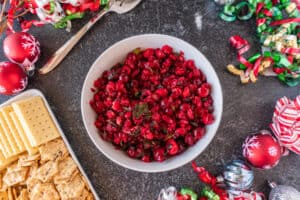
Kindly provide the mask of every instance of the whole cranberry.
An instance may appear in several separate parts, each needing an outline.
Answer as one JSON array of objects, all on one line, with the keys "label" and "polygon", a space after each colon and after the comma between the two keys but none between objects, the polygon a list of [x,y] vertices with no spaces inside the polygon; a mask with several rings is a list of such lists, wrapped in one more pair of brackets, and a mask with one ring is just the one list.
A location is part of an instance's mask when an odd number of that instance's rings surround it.
[{"label": "whole cranberry", "polygon": [[116,115],[112,110],[108,110],[106,113],[106,117],[109,119],[114,119]]},{"label": "whole cranberry", "polygon": [[210,85],[207,83],[203,83],[205,84],[202,84],[200,88],[198,90],[198,95],[201,97],[207,97],[210,93]]},{"label": "whole cranberry", "polygon": [[189,135],[186,135],[184,139],[185,143],[189,145],[190,146],[194,145],[195,144],[195,140],[193,136],[191,134],[187,134]]},{"label": "whole cranberry", "polygon": [[159,161],[157,162],[161,162],[165,160],[166,159],[165,152],[164,148],[160,147],[161,148],[157,148],[153,150],[153,156],[154,160]]},{"label": "whole cranberry", "polygon": [[169,45],[164,45],[161,49],[164,53],[168,55],[172,53],[173,51],[172,47],[168,46]]},{"label": "whole cranberry", "polygon": [[145,155],[140,159],[144,162],[151,162],[151,159],[150,155]]},{"label": "whole cranberry", "polygon": [[185,128],[184,127],[182,128],[177,128],[175,131],[175,135],[179,136],[183,136],[186,135],[187,132]]},{"label": "whole cranberry", "polygon": [[128,147],[127,153],[129,156],[130,157],[135,158],[137,154],[136,155],[136,151],[135,148],[131,147],[129,149]]},{"label": "whole cranberry", "polygon": [[201,116],[202,120],[202,122],[206,125],[210,124],[214,122],[214,118],[212,114],[211,113],[207,113],[205,114],[204,114]]},{"label": "whole cranberry", "polygon": [[183,91],[182,94],[183,97],[186,98],[190,96],[191,95],[189,87],[186,86]]},{"label": "whole cranberry", "polygon": [[193,133],[195,140],[197,140],[197,141],[203,137],[205,133],[205,129],[203,127],[199,127],[195,129],[194,128]]},{"label": "whole cranberry", "polygon": [[174,139],[171,139],[167,141],[166,145],[167,151],[169,155],[176,155],[178,153],[179,149],[178,145]]}]

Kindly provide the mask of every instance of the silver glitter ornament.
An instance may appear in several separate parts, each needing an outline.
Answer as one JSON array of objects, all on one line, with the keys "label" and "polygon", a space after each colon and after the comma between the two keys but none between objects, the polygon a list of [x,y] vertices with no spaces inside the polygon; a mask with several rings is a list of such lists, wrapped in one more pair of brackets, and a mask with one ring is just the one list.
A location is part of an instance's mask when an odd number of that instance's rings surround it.
[{"label": "silver glitter ornament", "polygon": [[231,4],[235,1],[233,0],[214,0],[215,2],[216,3],[220,5]]},{"label": "silver glitter ornament", "polygon": [[245,163],[244,161],[238,160],[233,160],[232,162],[226,165],[222,176],[224,184],[227,186],[228,190],[232,192],[237,191],[243,191],[247,190],[252,186],[254,178],[254,175],[252,170],[250,166]]},{"label": "silver glitter ornament", "polygon": [[158,200],[177,200],[177,191],[175,187],[170,187],[166,189],[162,189],[159,195]]},{"label": "silver glitter ornament", "polygon": [[300,192],[294,188],[290,186],[282,185],[277,185],[277,184],[273,182],[269,182],[269,185],[272,189],[269,196],[269,200],[300,200]]}]

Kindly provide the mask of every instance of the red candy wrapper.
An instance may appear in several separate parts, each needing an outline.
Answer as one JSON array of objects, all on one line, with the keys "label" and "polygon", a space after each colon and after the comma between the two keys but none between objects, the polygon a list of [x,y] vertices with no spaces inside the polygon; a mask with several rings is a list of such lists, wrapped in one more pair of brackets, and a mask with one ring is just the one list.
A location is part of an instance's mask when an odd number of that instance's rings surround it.
[{"label": "red candy wrapper", "polygon": [[277,101],[272,121],[274,122],[270,125],[270,127],[277,138],[280,141],[281,145],[294,152],[300,155],[300,95],[295,98],[295,100],[291,100],[286,97],[281,98]]}]

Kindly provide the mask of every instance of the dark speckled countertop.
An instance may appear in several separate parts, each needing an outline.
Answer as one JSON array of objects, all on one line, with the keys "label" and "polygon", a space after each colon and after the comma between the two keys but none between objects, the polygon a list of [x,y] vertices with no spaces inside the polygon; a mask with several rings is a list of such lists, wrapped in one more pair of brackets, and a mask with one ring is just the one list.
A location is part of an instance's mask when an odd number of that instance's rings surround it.
[{"label": "dark speckled countertop", "polygon": [[[254,46],[250,49],[252,53],[259,50],[259,45],[255,35],[255,24],[254,20],[243,22],[226,23],[217,17],[220,8],[211,0],[145,0],[133,11],[124,15],[110,14],[100,21],[94,27],[78,44],[56,70],[46,75],[38,75],[30,80],[29,88],[38,88],[45,94],[67,137],[93,184],[101,199],[108,200],[155,200],[161,188],[168,186],[174,186],[178,188],[182,186],[190,187],[196,191],[200,191],[201,185],[189,164],[170,172],[155,174],[140,173],[126,169],[115,164],[99,152],[87,135],[81,118],[80,105],[81,90],[85,76],[96,58],[106,49],[117,41],[130,36],[147,33],[163,33],[181,38],[197,47],[210,61],[214,67],[222,83],[224,99],[224,110],[222,122],[216,135],[210,146],[195,160],[207,167],[214,175],[221,171],[223,164],[233,159],[241,157],[241,146],[245,137],[251,133],[268,127],[271,120],[275,103],[277,99],[285,95],[293,99],[300,91],[300,86],[292,88],[282,85],[277,79],[260,77],[257,84],[241,85],[237,77],[233,76],[226,71],[226,64],[235,61],[235,52],[229,47],[228,38],[234,34],[239,34],[247,39]],[[269,190],[266,184],[266,179],[293,186],[300,190],[300,156],[292,154],[287,157],[282,158],[278,166],[270,170],[265,171],[255,170],[255,190],[262,191],[268,194]],[[72,33],[67,33],[63,30],[56,30],[50,25],[31,31],[42,44],[42,55],[37,66],[42,66],[50,55],[64,43],[86,20],[74,22]],[[3,102],[9,98],[1,96],[0,102]],[[1,60],[6,60],[1,50]]]}]

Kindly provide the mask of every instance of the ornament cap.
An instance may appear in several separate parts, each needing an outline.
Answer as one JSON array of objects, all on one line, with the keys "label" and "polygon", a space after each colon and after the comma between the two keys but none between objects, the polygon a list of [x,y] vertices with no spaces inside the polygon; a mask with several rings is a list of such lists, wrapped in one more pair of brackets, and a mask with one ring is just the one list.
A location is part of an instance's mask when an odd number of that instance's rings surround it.
[{"label": "ornament cap", "polygon": [[272,181],[268,181],[268,183],[269,187],[273,189],[273,188],[277,187],[277,184],[276,183]]}]

